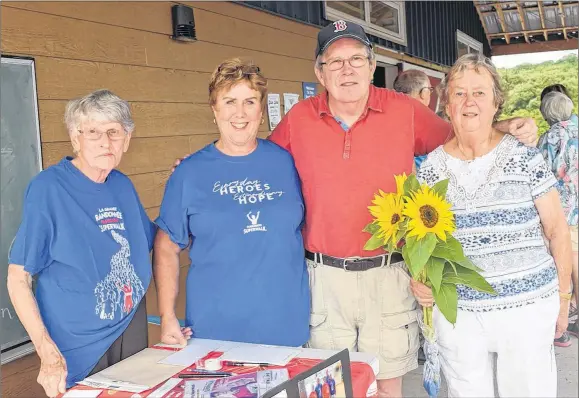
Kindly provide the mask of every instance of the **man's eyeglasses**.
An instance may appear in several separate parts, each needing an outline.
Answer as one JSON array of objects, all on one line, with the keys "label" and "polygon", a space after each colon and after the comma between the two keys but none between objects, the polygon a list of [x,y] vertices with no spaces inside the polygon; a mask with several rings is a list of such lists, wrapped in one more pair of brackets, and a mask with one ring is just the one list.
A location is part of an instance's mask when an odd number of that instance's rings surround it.
[{"label": "man's eyeglasses", "polygon": [[428,87],[424,87],[420,90],[422,91],[423,90],[429,90],[431,94],[435,89],[436,88],[429,86]]},{"label": "man's eyeglasses", "polygon": [[86,131],[78,130],[78,132],[84,136],[88,140],[95,141],[100,140],[105,132],[109,139],[115,141],[124,139],[126,134],[123,131],[115,129],[111,129],[104,131],[98,131],[93,129]]},{"label": "man's eyeglasses", "polygon": [[[368,57],[360,55],[355,55],[347,59],[350,66],[354,68],[359,68],[365,66],[368,62]],[[340,58],[336,58],[328,61],[329,62],[323,62],[319,65],[326,65],[330,71],[335,71],[339,70],[343,67],[346,60]]]}]

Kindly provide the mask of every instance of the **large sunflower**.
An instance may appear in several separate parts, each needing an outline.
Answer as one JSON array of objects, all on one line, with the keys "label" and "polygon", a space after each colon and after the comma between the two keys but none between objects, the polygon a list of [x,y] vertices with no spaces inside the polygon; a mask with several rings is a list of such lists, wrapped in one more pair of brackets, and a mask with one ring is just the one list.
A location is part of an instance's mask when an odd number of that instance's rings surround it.
[{"label": "large sunflower", "polygon": [[452,233],[455,229],[453,213],[449,210],[452,206],[426,185],[422,185],[420,189],[414,193],[410,195],[404,208],[403,214],[409,217],[408,230],[408,236],[417,236],[418,239],[422,239],[427,233],[432,232],[436,234],[441,240],[446,241],[446,233]]},{"label": "large sunflower", "polygon": [[382,238],[387,245],[390,240],[393,244],[397,244],[396,239],[396,235],[399,230],[402,219],[402,212],[404,205],[402,198],[399,195],[391,193],[386,194],[380,189],[379,193],[374,196],[374,200],[372,202],[375,206],[369,206],[370,213],[376,218],[375,222],[380,227],[378,237]]}]

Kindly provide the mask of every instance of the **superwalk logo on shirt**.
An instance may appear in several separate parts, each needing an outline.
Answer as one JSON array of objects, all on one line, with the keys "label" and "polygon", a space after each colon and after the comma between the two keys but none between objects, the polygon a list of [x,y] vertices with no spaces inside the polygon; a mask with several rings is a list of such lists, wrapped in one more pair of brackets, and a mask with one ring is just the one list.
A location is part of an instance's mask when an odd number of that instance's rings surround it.
[{"label": "superwalk logo on shirt", "polygon": [[110,233],[115,242],[119,244],[119,250],[112,255],[110,262],[110,270],[103,280],[98,282],[94,291],[96,298],[95,314],[102,319],[113,320],[119,311],[122,318],[131,312],[137,302],[139,303],[145,292],[141,281],[136,273],[133,265],[130,261],[131,252],[129,242],[119,231],[125,231],[122,212],[115,207],[101,208],[94,217],[102,233]]},{"label": "superwalk logo on shirt", "polygon": [[258,211],[254,215],[252,211],[251,210],[246,216],[250,222],[250,224],[244,229],[243,233],[245,234],[258,231],[266,232],[267,230],[265,226],[258,222],[260,215],[260,211]]}]

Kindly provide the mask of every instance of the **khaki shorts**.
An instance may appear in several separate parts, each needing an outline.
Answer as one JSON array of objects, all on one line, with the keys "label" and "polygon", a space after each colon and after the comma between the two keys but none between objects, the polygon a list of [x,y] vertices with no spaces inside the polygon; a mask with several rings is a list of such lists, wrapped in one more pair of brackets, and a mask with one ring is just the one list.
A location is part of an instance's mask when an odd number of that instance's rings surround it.
[{"label": "khaki shorts", "polygon": [[578,226],[576,225],[572,226],[570,226],[571,242],[572,246],[572,251],[576,253],[578,252],[578,238],[579,240],[578,231]]},{"label": "khaki shorts", "polygon": [[311,336],[309,346],[313,348],[335,350],[347,348],[353,351],[367,352],[377,355],[380,361],[380,371],[376,379],[389,379],[399,377],[418,367],[417,354],[419,346],[419,328],[417,322],[417,303],[409,288],[410,277],[403,262],[384,267],[358,272],[354,272],[315,263],[307,259],[312,299],[310,323]]}]

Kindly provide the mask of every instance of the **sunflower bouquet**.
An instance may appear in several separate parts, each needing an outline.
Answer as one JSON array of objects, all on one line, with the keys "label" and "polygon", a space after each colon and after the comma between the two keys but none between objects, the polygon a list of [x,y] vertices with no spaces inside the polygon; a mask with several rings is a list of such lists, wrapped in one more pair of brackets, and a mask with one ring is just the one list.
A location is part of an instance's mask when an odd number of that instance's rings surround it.
[{"label": "sunflower bouquet", "polygon": [[[461,244],[451,235],[455,228],[454,214],[451,210],[451,204],[445,200],[449,180],[441,181],[431,187],[425,184],[420,184],[414,174],[408,176],[404,174],[395,176],[397,191],[393,193],[385,193],[381,190],[375,195],[369,210],[374,219],[363,229],[372,235],[366,243],[364,249],[371,250],[382,248],[391,253],[401,253],[413,279],[425,284],[431,288],[436,304],[440,311],[450,323],[455,324],[456,320],[458,300],[457,285],[465,286],[491,294],[496,294],[488,282],[479,274],[480,270],[464,254]],[[432,316],[432,307],[425,307],[419,323],[425,338],[425,351],[427,358],[424,370],[424,386],[431,397],[437,396],[440,385],[440,367]]]}]

